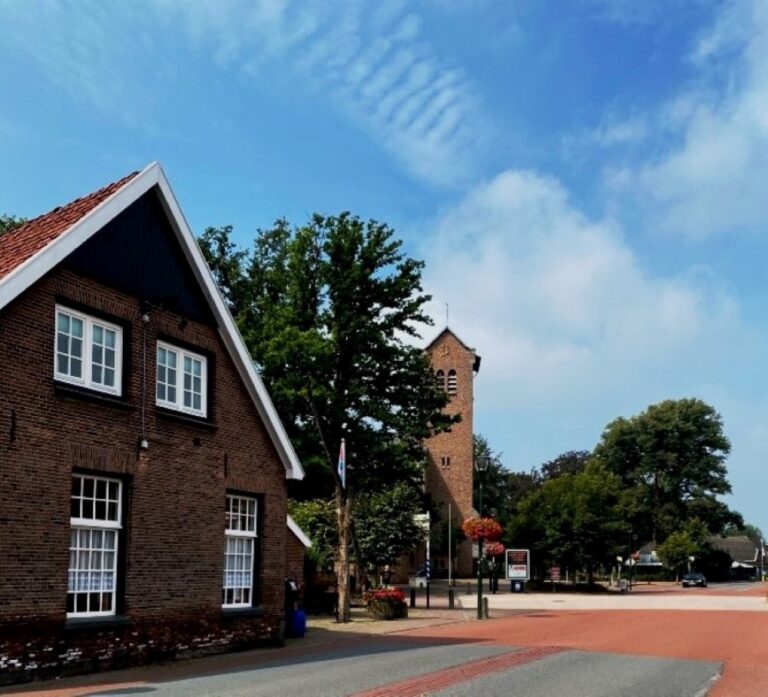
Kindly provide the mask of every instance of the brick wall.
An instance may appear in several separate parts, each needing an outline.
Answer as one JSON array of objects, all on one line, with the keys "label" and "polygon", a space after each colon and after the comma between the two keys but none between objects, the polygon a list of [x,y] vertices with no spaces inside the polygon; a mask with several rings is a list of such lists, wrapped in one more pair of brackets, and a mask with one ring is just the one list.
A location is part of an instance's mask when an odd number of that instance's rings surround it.
[{"label": "brick wall", "polygon": [[289,530],[287,534],[286,543],[286,569],[285,574],[287,578],[297,581],[300,586],[304,584],[304,556],[306,548],[302,542]]},{"label": "brick wall", "polygon": [[[123,477],[127,494],[124,520],[125,566],[122,614],[131,622],[127,628],[100,631],[102,654],[117,646],[123,662],[146,660],[148,641],[162,653],[182,651],[197,643],[219,645],[276,637],[283,608],[283,586],[286,564],[286,505],[285,470],[216,330],[161,309],[152,309],[146,328],[140,320],[140,300],[57,268],[0,312],[0,674],[9,670],[9,660],[36,665],[46,647],[58,656],[66,650],[99,645],[94,633],[64,632],[69,554],[69,502],[72,471],[82,469]],[[86,399],[56,387],[53,381],[55,308],[57,298],[112,316],[124,325],[124,366],[127,376],[121,404]],[[262,616],[238,620],[222,619],[221,594],[224,554],[224,502],[227,489],[261,496],[261,567],[259,579]],[[208,424],[160,412],[155,406],[155,347],[158,336],[192,346],[209,355],[211,404]],[[36,659],[19,655],[18,636],[36,636]],[[149,450],[140,450],[144,366],[146,370],[145,429]],[[127,650],[125,637],[135,634],[134,651]],[[79,655],[78,662],[97,660],[94,656]],[[146,330],[146,365],[142,338]]]},{"label": "brick wall", "polygon": [[[448,518],[448,503],[451,503],[453,524],[459,526],[465,518],[473,516],[473,378],[474,352],[466,348],[451,332],[447,330],[427,349],[434,371],[442,370],[446,376],[451,369],[456,371],[457,392],[450,399],[446,412],[452,414],[461,414],[462,420],[448,432],[436,435],[426,442],[428,461],[425,477],[427,491],[441,504],[441,513],[444,520]],[[456,570],[459,575],[472,575],[472,550],[470,542],[463,542],[458,552]]]}]

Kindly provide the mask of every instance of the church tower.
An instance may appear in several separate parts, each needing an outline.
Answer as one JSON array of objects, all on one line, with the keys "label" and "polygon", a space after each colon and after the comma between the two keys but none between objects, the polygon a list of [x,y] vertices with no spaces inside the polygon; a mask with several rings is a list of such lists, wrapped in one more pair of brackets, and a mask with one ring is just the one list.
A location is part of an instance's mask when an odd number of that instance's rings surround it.
[{"label": "church tower", "polygon": [[[475,515],[473,504],[474,451],[473,442],[473,380],[480,367],[481,358],[452,331],[447,326],[426,348],[438,385],[447,392],[450,401],[444,410],[450,415],[461,414],[461,422],[452,426],[450,431],[433,436],[426,441],[427,461],[425,476],[426,491],[439,503],[441,519],[447,522],[450,508],[453,527],[460,527],[464,520]],[[455,576],[468,576],[472,575],[472,541],[465,541],[460,546],[455,563]],[[447,567],[449,557],[433,554],[433,568],[438,569]]]}]

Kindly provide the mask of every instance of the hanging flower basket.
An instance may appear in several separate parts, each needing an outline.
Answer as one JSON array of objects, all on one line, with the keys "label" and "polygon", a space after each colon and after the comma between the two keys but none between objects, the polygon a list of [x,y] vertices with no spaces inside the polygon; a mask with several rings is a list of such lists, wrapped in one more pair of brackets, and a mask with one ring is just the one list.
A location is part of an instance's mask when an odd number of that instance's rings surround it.
[{"label": "hanging flower basket", "polygon": [[465,535],[473,540],[496,541],[502,536],[503,530],[500,524],[494,518],[480,518],[475,517],[465,520],[462,527]]},{"label": "hanging flower basket", "polygon": [[503,543],[499,542],[489,542],[484,549],[485,554],[490,557],[499,557],[504,555],[505,551],[505,547]]},{"label": "hanging flower basket", "polygon": [[367,611],[369,615],[376,619],[390,620],[408,617],[408,607],[405,601],[405,596],[401,590],[395,588],[393,589],[378,589],[364,593],[364,599]]}]

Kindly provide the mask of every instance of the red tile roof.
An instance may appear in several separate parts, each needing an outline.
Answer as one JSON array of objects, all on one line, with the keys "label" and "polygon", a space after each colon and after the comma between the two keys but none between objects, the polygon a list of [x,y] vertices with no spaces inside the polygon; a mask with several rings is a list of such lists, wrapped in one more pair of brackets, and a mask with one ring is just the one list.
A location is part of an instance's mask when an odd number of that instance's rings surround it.
[{"label": "red tile roof", "polygon": [[139,172],[133,172],[125,177],[94,192],[27,222],[21,226],[0,236],[0,280],[64,233],[73,225],[135,177]]}]

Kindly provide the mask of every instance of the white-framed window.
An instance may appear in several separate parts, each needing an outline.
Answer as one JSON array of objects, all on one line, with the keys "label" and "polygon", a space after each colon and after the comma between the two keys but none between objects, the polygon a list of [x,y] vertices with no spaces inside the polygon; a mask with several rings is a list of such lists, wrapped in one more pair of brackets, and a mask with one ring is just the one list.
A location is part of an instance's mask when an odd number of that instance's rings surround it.
[{"label": "white-framed window", "polygon": [[257,500],[252,497],[237,495],[227,495],[225,515],[225,551],[222,607],[250,607],[253,603],[254,569],[257,532]]},{"label": "white-framed window", "polygon": [[207,359],[203,356],[163,342],[157,342],[156,405],[200,416],[206,417],[207,407]]},{"label": "white-framed window", "polygon": [[122,390],[122,373],[123,331],[121,327],[77,311],[56,305],[56,329],[54,359],[54,375],[57,380],[120,396]]},{"label": "white-framed window", "polygon": [[89,617],[115,615],[116,609],[117,561],[120,529],[122,520],[122,481],[112,478],[75,473],[72,478],[71,503],[70,556],[68,578],[67,617]]}]

